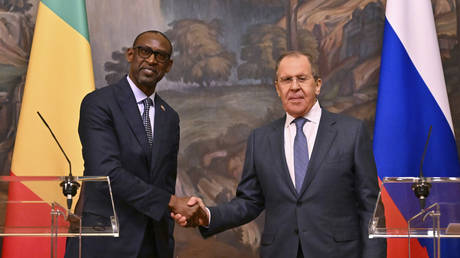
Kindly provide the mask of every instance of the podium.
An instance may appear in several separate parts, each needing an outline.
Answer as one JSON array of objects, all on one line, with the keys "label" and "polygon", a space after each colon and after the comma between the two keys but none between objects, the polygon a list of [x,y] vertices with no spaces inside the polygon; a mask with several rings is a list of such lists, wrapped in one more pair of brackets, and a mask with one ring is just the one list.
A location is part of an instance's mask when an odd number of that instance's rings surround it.
[{"label": "podium", "polygon": [[[426,202],[425,206],[422,210],[419,200],[415,195],[412,189],[413,185],[421,182],[421,179],[416,177],[385,177],[382,182],[377,202],[375,207],[373,216],[369,224],[369,238],[408,238],[408,248],[409,252],[408,257],[410,257],[410,238],[429,238],[433,239],[433,257],[441,257],[440,248],[440,238],[460,238],[460,178],[425,177],[423,181],[431,185],[429,194],[425,200]],[[395,207],[400,211],[404,218],[403,220],[399,220],[391,219],[389,210]]]},{"label": "podium", "polygon": [[[61,184],[67,177],[49,176],[26,177],[6,176],[0,176],[0,190],[3,194],[0,201],[0,209],[5,212],[5,222],[0,225],[0,237],[45,237],[50,238],[50,256],[53,258],[57,257],[58,243],[58,238],[67,237],[79,238],[79,247],[73,257],[81,257],[81,237],[91,237],[96,236],[119,237],[119,224],[114,206],[113,198],[109,178],[89,176],[73,177],[74,181],[80,185],[77,196],[73,198],[72,209],[67,209],[67,200],[62,190]],[[101,217],[97,222],[87,222],[82,217],[85,188],[92,188],[104,194],[100,205],[111,211],[107,216]]]}]

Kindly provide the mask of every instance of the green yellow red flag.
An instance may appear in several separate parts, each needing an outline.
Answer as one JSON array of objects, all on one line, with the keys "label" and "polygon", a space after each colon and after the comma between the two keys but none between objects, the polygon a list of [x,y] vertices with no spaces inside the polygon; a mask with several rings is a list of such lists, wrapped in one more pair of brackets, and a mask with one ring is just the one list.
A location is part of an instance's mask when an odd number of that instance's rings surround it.
[{"label": "green yellow red flag", "polygon": [[[68,174],[69,168],[66,160],[51,136],[48,130],[37,115],[37,110],[43,115],[53,130],[72,163],[72,171],[74,175],[81,175],[83,170],[83,162],[78,132],[79,107],[82,99],[86,94],[94,89],[94,83],[85,0],[41,0],[39,4],[27,74],[14,149],[12,160],[11,176],[64,176]],[[3,242],[2,257],[50,257],[50,240],[45,237],[6,237]],[[44,189],[38,186],[25,184],[18,187],[9,187],[9,201],[24,198],[39,200],[49,200],[58,195],[58,190]],[[7,207],[7,211],[5,224],[20,224],[24,216],[20,214],[11,207]],[[62,256],[64,239],[60,239],[58,258]]]}]

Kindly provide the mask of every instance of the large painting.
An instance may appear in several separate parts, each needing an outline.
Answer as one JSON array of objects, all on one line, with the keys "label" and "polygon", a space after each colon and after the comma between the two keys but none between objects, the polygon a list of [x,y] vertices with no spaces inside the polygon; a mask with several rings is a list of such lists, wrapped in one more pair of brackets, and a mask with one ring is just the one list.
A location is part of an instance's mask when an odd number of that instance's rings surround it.
[{"label": "large painting", "polygon": [[[324,82],[320,98],[321,105],[332,112],[344,113],[365,120],[372,131],[374,122],[378,83],[381,45],[383,33],[385,1],[379,0],[131,0],[86,1],[96,86],[100,88],[119,79],[127,73],[128,65],[124,57],[124,51],[131,46],[133,38],[141,31],[152,29],[164,31],[174,44],[173,68],[157,88],[158,93],[179,112],[181,123],[181,135],[178,178],[176,190],[178,195],[198,195],[208,206],[228,201],[233,197],[241,174],[247,138],[251,130],[283,115],[281,104],[275,92],[273,83],[276,58],[284,51],[291,49],[309,51],[318,64]],[[16,128],[36,13],[37,0],[0,0],[0,172],[8,175]],[[254,221],[206,240],[202,239],[197,230],[176,227],[176,256],[181,257],[257,257],[264,217],[263,213]],[[458,144],[460,141],[460,90],[460,55],[458,41],[457,3],[453,0],[432,0],[451,108]]]}]

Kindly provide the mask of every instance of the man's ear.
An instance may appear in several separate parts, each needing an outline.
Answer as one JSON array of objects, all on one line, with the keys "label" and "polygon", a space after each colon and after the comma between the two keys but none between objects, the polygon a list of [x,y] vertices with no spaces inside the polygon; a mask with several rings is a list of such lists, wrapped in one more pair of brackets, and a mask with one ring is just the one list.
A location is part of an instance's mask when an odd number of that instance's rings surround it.
[{"label": "man's ear", "polygon": [[278,83],[275,79],[274,85],[275,83],[275,89],[277,93],[278,97],[280,97],[281,96]]},{"label": "man's ear", "polygon": [[315,82],[316,83],[315,90],[315,94],[318,96],[320,93],[321,88],[322,84],[322,80],[321,78],[317,78]]},{"label": "man's ear", "polygon": [[169,60],[168,65],[166,68],[166,72],[167,74],[170,70],[173,64],[173,60],[171,60],[173,59]]},{"label": "man's ear", "polygon": [[128,48],[126,52],[125,53],[125,57],[129,64],[130,63],[134,60],[134,49],[132,48]]}]

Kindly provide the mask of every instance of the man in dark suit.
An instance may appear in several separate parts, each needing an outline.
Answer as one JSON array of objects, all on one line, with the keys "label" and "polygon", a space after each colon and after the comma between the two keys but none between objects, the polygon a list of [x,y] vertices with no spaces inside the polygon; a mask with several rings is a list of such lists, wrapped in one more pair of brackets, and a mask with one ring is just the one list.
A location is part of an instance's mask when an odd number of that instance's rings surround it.
[{"label": "man in dark suit", "polygon": [[[206,237],[246,223],[254,219],[265,209],[265,225],[261,241],[260,256],[266,258],[293,258],[298,257],[319,258],[324,257],[369,258],[386,256],[386,242],[382,240],[372,240],[368,238],[368,225],[371,218],[378,193],[378,182],[370,138],[362,121],[343,115],[331,113],[320,107],[317,98],[320,92],[322,81],[318,76],[316,67],[311,64],[308,54],[297,52],[288,52],[279,58],[277,64],[275,86],[287,115],[269,124],[254,130],[250,135],[247,144],[246,157],[242,177],[237,189],[236,197],[228,203],[208,208],[208,217],[200,218],[200,232]],[[171,214],[181,226],[194,226],[193,222],[187,220],[179,214]],[[190,206],[198,202],[204,209],[202,199],[194,197],[189,202]]]},{"label": "man in dark suit", "polygon": [[[169,215],[171,211],[187,213],[188,218],[200,210],[199,206],[186,206],[187,199],[174,196],[177,168],[177,158],[179,143],[179,116],[155,91],[156,85],[170,69],[173,62],[170,58],[172,53],[172,45],[165,35],[157,31],[146,31],[137,36],[132,47],[127,50],[126,57],[130,64],[129,75],[114,84],[97,90],[87,95],[81,103],[79,130],[85,164],[84,176],[109,176],[113,195],[115,208],[119,221],[120,237],[83,237],[82,250],[82,257],[165,258],[173,257],[174,246],[173,231],[174,222]],[[101,226],[108,221],[107,216],[113,214],[106,189],[88,183],[83,187],[77,210],[82,209],[82,221],[85,226]],[[74,239],[68,240],[66,257],[74,257],[78,242]]]}]

